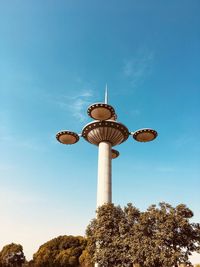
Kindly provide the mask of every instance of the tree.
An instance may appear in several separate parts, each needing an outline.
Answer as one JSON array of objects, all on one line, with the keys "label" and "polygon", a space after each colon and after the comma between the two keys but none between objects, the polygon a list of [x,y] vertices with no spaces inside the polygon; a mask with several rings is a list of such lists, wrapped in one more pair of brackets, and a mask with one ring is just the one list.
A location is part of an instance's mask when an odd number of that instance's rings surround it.
[{"label": "tree", "polygon": [[189,220],[193,215],[192,211],[184,205],[182,204],[174,208],[170,205],[166,203],[160,203],[158,208],[154,205],[150,206],[146,212],[141,213],[138,224],[134,226],[132,240],[133,244],[132,249],[133,261],[138,261],[143,267],[151,267],[162,266],[169,267],[173,266],[178,267],[179,264],[184,263],[190,265],[189,256],[191,252],[198,251],[200,244],[200,228],[199,224],[191,223]]},{"label": "tree", "polygon": [[189,258],[190,252],[198,251],[200,247],[200,224],[190,223],[189,219],[194,215],[191,210],[182,204],[174,208],[170,205],[166,203],[160,203],[158,207],[154,205],[150,206],[145,212],[141,212],[129,203],[122,211],[121,207],[116,207],[112,204],[104,205],[97,210],[97,218],[92,221],[88,227],[86,233],[88,240],[88,244],[87,249],[93,262],[97,262],[101,266],[120,266],[127,267],[133,264],[138,264],[143,267],[168,267],[177,266],[182,263],[186,263],[188,267],[190,264]]},{"label": "tree", "polygon": [[58,237],[53,239],[40,246],[39,250],[34,254],[33,259],[33,265],[36,267],[76,267],[80,266],[79,259],[79,258],[82,254],[82,253],[85,249],[87,243],[86,239],[80,236],[75,237],[73,236],[60,236]]},{"label": "tree", "polygon": [[7,267],[21,267],[25,261],[25,257],[23,252],[23,248],[20,244],[16,244],[12,243],[11,244],[4,246],[1,252],[0,253],[0,261],[2,266]]},{"label": "tree", "polygon": [[100,207],[97,211],[97,218],[92,221],[88,227],[86,231],[86,235],[88,239],[88,244],[87,249],[93,263],[96,262],[101,266],[107,267],[108,266],[122,267],[127,267],[132,266],[132,262],[130,256],[130,247],[128,241],[129,232],[133,224],[136,222],[139,215],[139,211],[134,207],[130,204],[123,211],[119,205],[117,207],[112,204],[107,204]]},{"label": "tree", "polygon": [[90,255],[88,252],[87,248],[87,246],[85,250],[84,250],[79,258],[79,262],[81,267],[93,267],[93,266]]}]

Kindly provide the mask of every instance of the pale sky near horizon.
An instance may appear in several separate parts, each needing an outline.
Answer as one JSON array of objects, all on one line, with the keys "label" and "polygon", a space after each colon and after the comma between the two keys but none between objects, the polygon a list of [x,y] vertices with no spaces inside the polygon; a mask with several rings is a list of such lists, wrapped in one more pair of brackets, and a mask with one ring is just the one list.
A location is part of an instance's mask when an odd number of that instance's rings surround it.
[{"label": "pale sky near horizon", "polygon": [[[146,127],[154,128],[160,133],[156,141],[145,144],[136,142],[130,137],[128,141],[116,148],[120,153],[120,157],[113,162],[113,202],[122,206],[130,202],[143,211],[150,205],[164,201],[174,205],[184,203],[195,212],[193,221],[200,222],[200,125],[199,121],[200,113],[200,2],[196,0],[151,1],[143,0],[107,1],[87,0],[83,1],[23,0],[0,0],[0,214],[0,249],[7,244],[13,242],[22,244],[27,258],[31,258],[41,244],[59,235],[84,235],[85,228],[95,215],[96,201],[97,148],[81,140],[75,145],[67,147],[58,143],[54,135],[63,128],[80,133],[84,125],[91,120],[87,115],[87,107],[94,102],[103,101],[105,84],[109,86],[109,103],[115,107],[119,121],[123,123],[132,131]],[[193,262],[200,262],[200,255],[193,257]]]}]

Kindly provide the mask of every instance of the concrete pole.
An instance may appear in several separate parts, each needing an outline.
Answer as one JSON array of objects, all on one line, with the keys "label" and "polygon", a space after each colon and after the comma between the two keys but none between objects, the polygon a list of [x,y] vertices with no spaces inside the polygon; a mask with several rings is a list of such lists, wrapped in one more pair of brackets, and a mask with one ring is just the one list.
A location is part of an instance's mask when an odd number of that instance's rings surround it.
[{"label": "concrete pole", "polygon": [[[104,141],[99,144],[98,166],[98,172],[97,191],[97,208],[103,205],[104,204],[113,202],[112,201],[112,182],[111,178],[112,174],[111,165],[112,162],[111,145],[109,142]],[[95,267],[99,267],[99,263],[95,263]]]},{"label": "concrete pole", "polygon": [[112,182],[111,178],[112,174],[111,166],[112,162],[111,145],[111,143],[104,141],[99,144],[98,167],[98,173],[97,192],[97,208],[103,205],[104,204],[113,202],[112,201]]}]

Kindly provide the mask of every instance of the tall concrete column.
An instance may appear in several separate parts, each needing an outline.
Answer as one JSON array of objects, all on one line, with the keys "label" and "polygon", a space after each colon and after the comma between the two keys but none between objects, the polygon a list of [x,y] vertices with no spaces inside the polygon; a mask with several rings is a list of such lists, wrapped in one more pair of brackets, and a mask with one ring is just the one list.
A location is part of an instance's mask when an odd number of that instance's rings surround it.
[{"label": "tall concrete column", "polygon": [[104,204],[113,202],[112,201],[112,182],[111,178],[112,174],[111,167],[112,162],[111,147],[111,143],[109,142],[103,141],[99,143],[99,147],[98,164],[98,173],[97,192],[97,207],[99,207],[103,205]]},{"label": "tall concrete column", "polygon": [[[112,160],[111,147],[111,143],[109,142],[104,141],[99,143],[98,162],[98,172],[97,191],[97,208],[103,205],[104,204],[113,202],[112,201],[112,172],[111,168]],[[99,267],[99,263],[95,263],[95,267]]]}]

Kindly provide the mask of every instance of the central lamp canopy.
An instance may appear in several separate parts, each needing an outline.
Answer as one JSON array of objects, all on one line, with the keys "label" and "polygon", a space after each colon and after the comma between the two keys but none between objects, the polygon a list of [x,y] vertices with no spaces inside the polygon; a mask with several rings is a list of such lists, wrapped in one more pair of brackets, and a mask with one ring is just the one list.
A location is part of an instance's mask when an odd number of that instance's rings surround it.
[{"label": "central lamp canopy", "polygon": [[100,142],[105,141],[110,142],[113,146],[118,145],[125,141],[128,138],[129,134],[127,127],[120,123],[113,120],[107,120],[103,121],[94,121],[88,124],[83,128],[82,133],[82,137],[89,142],[97,146]]}]

